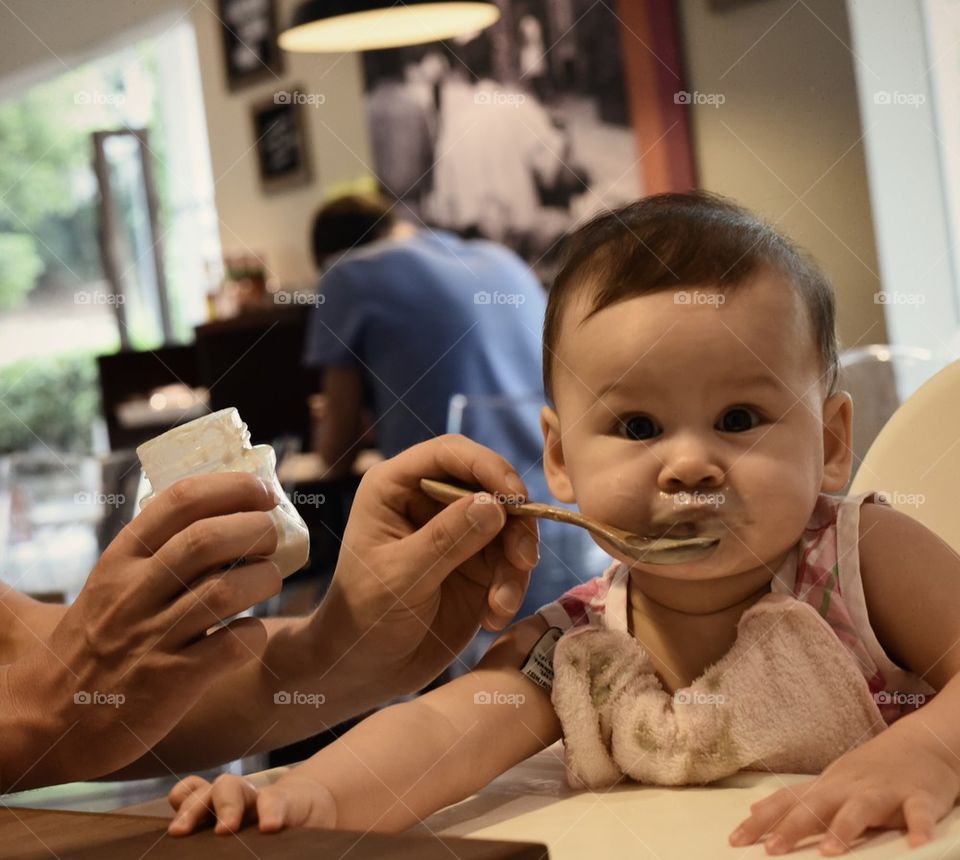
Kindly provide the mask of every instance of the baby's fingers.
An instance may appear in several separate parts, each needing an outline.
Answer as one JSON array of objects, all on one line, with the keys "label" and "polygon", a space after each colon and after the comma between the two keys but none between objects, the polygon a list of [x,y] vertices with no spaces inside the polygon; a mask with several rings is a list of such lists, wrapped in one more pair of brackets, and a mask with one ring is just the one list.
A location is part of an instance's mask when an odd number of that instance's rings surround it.
[{"label": "baby's fingers", "polygon": [[210,811],[210,798],[212,791],[212,787],[210,783],[198,777],[189,777],[176,785],[171,791],[169,797],[170,803],[178,810],[167,829],[171,835],[180,836],[187,835],[195,829],[207,818]]},{"label": "baby's fingers", "polygon": [[212,801],[216,819],[215,832],[220,835],[238,831],[243,824],[245,813],[256,809],[257,789],[247,780],[232,774],[223,774],[213,783]]},{"label": "baby's fingers", "polygon": [[217,821],[215,829],[217,833],[224,834],[238,830],[242,826],[245,810],[255,808],[256,789],[246,780],[231,774],[221,774],[212,785],[202,780],[202,785],[195,782],[190,786],[185,786],[182,793],[194,789],[181,800],[178,811],[168,828],[170,835],[187,835],[196,829],[213,815]]},{"label": "baby's fingers", "polygon": [[178,782],[170,791],[168,795],[168,801],[174,810],[179,810],[184,801],[194,793],[203,789],[209,788],[210,784],[207,780],[195,775],[191,775]]}]

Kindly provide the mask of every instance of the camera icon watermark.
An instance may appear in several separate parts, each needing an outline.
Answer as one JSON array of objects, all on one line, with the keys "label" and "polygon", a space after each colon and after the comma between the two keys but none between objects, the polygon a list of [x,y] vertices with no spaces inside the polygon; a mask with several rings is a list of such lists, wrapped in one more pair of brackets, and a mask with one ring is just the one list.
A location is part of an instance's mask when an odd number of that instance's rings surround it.
[{"label": "camera icon watermark", "polygon": [[674,293],[674,303],[678,305],[704,305],[718,307],[725,303],[726,296],[718,292],[710,292],[681,290]]},{"label": "camera icon watermark", "polygon": [[499,691],[479,691],[474,694],[473,700],[475,705],[507,705],[518,708],[524,704],[526,700],[526,695],[519,693],[506,693]]},{"label": "camera icon watermark", "polygon": [[293,490],[288,496],[292,504],[296,506],[318,508],[326,503],[326,499],[325,494],[319,493],[305,493],[298,490]]},{"label": "camera icon watermark", "polygon": [[480,493],[476,499],[476,503],[496,503],[511,506],[516,506],[526,503],[526,496],[516,493],[502,493],[498,491],[493,493],[487,492]]},{"label": "camera icon watermark", "polygon": [[102,507],[111,507],[117,509],[126,503],[126,498],[124,494],[106,494],[99,492],[77,492],[74,497],[75,504],[86,505],[94,505]]},{"label": "camera icon watermark", "polygon": [[320,107],[326,103],[326,95],[322,93],[308,93],[297,90],[290,91],[282,90],[274,93],[273,100],[274,104],[281,105],[305,105],[315,107]]},{"label": "camera icon watermark", "polygon": [[720,508],[725,502],[725,496],[722,492],[680,491],[671,496],[674,508],[682,508],[690,506]]},{"label": "camera icon watermark", "polygon": [[678,91],[674,93],[674,103],[682,105],[704,105],[718,108],[724,104],[726,100],[725,94],[721,93],[704,93],[697,91],[690,92],[686,91]]},{"label": "camera icon watermark", "polygon": [[125,304],[126,297],[123,295],[110,294],[86,290],[82,290],[74,293],[74,303],[78,305],[121,305]]},{"label": "camera icon watermark", "polygon": [[897,690],[891,691],[882,690],[873,695],[875,701],[878,706],[883,705],[893,705],[908,706],[914,708],[918,708],[925,704],[927,698],[926,694],[920,693],[909,693]]},{"label": "camera icon watermark", "polygon": [[99,691],[79,691],[74,694],[73,700],[75,705],[104,705],[119,708],[125,703],[125,695],[121,693],[107,693]]},{"label": "camera icon watermark", "polygon": [[675,704],[684,705],[707,705],[716,707],[725,704],[726,698],[723,694],[717,693],[707,693],[686,688],[678,690],[673,694],[673,700]]},{"label": "camera icon watermark", "polygon": [[474,94],[474,103],[478,105],[506,106],[518,108],[526,102],[527,98],[524,94],[498,91],[485,91]]},{"label": "camera icon watermark", "polygon": [[526,300],[526,296],[518,293],[505,293],[495,290],[493,292],[487,291],[479,291],[474,294],[474,305],[505,305],[518,307],[524,304]]},{"label": "camera icon watermark", "polygon": [[883,90],[874,93],[873,100],[876,105],[887,106],[907,106],[916,109],[927,102],[925,93],[907,93],[896,91],[889,91]]},{"label": "camera icon watermark", "polygon": [[279,691],[274,693],[273,700],[275,705],[305,705],[317,708],[324,704],[326,700],[325,694],[320,693],[297,691]]},{"label": "camera icon watermark", "polygon": [[325,296],[321,293],[293,292],[289,291],[281,290],[274,293],[273,298],[275,304],[280,305],[308,305],[317,306],[325,303]]},{"label": "camera icon watermark", "polygon": [[926,502],[925,494],[919,493],[907,493],[896,491],[890,491],[882,490],[877,492],[877,497],[895,507],[912,507],[917,509]]},{"label": "camera icon watermark", "polygon": [[126,95],[118,93],[106,93],[98,91],[81,90],[74,93],[74,103],[78,105],[107,105],[116,106],[123,105],[126,101]]},{"label": "camera icon watermark", "polygon": [[925,304],[926,296],[921,293],[907,293],[896,291],[881,291],[873,294],[873,299],[875,304],[891,305],[913,305],[917,306]]}]

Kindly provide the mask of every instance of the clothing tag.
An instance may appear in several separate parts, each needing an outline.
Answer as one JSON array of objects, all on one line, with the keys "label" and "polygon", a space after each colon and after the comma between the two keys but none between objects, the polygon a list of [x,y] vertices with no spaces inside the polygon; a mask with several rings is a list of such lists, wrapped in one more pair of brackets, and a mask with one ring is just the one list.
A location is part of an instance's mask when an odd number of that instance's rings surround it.
[{"label": "clothing tag", "polygon": [[530,651],[521,669],[521,673],[539,686],[548,690],[552,689],[554,676],[553,663],[553,655],[556,644],[564,632],[558,627],[551,627],[538,641]]}]

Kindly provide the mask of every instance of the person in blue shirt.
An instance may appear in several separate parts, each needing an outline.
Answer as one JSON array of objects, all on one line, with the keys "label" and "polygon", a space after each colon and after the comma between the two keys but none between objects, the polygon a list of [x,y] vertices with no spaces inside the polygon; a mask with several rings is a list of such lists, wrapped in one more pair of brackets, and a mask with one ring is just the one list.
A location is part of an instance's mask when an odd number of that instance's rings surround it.
[{"label": "person in blue shirt", "polygon": [[[546,293],[522,259],[500,244],[480,239],[463,239],[447,231],[417,227],[395,218],[387,201],[375,197],[347,196],[322,206],[314,221],[312,236],[314,259],[323,272],[308,327],[304,362],[323,371],[323,390],[329,402],[319,450],[334,476],[349,472],[364,432],[363,412],[370,410],[377,446],[388,458],[411,446],[455,429],[500,453],[520,471],[534,500],[552,501],[543,473],[539,411],[544,401],[541,367],[541,337]],[[519,614],[528,614],[582,580],[601,571],[606,557],[580,530],[547,521],[540,524],[541,556]],[[451,428],[452,416],[469,420]]]}]

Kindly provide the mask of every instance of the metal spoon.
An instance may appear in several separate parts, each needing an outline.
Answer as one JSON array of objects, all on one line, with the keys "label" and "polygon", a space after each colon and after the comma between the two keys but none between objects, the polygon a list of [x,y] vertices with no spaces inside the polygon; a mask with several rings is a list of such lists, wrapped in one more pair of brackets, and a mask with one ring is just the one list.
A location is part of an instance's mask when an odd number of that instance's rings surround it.
[{"label": "metal spoon", "polygon": [[[516,503],[506,502],[507,513],[511,515],[539,517],[572,524],[586,529],[624,554],[644,563],[669,565],[697,560],[707,556],[719,542],[718,537],[698,537],[681,539],[644,537],[604,524],[578,512],[547,504],[534,502]],[[421,489],[432,498],[445,504],[449,504],[464,496],[483,491],[482,488],[466,488],[426,478],[420,481]]]}]

